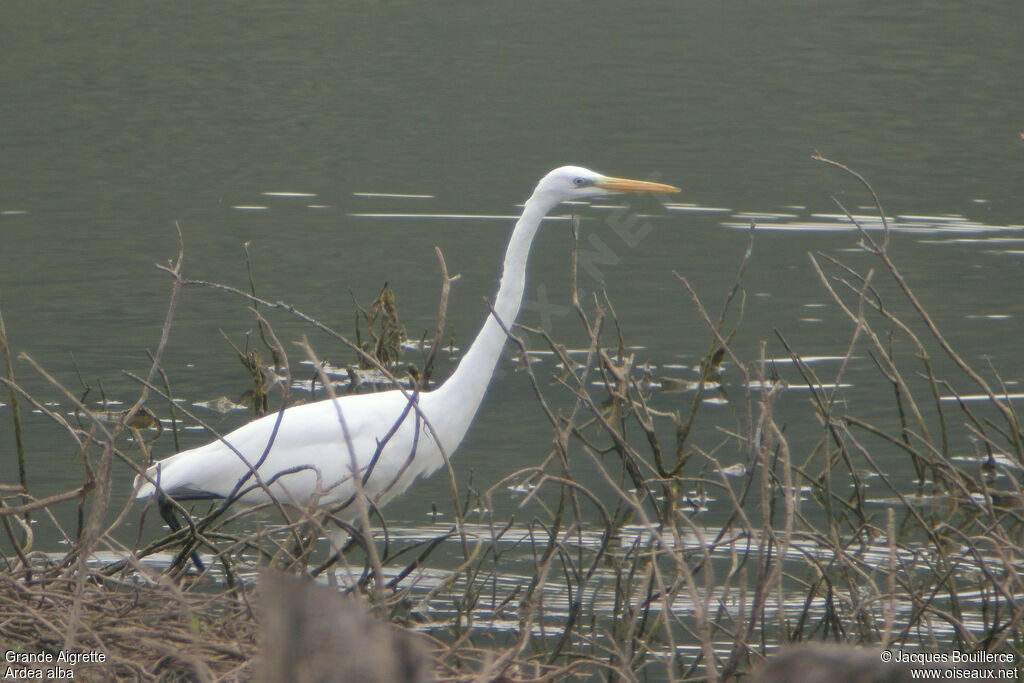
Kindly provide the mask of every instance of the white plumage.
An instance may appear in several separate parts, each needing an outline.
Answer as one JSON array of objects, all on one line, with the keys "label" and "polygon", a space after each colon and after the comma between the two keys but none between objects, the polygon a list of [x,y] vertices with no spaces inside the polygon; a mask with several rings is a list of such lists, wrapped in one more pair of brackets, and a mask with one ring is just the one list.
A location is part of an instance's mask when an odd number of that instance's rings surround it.
[{"label": "white plumage", "polygon": [[[353,463],[365,482],[365,494],[379,506],[403,492],[417,477],[430,475],[443,464],[442,449],[451,456],[463,439],[481,403],[506,341],[506,333],[494,318],[496,314],[507,329],[514,323],[523,297],[528,254],[536,232],[546,214],[562,201],[584,199],[615,192],[677,192],[677,188],[662,184],[607,177],[580,167],[566,166],[550,171],[537,185],[514,228],[507,247],[498,294],[483,327],[451,376],[435,390],[418,394],[415,407],[410,405],[411,391],[392,390],[373,394],[353,395],[292,407],[253,421],[208,444],[182,452],[157,462],[135,480],[136,498],[143,499],[155,496],[158,488],[169,497],[179,499],[231,497],[252,504],[268,502],[272,496],[285,505],[334,505],[352,499],[356,489],[352,477]],[[351,519],[357,512],[352,504],[340,516]]]}]

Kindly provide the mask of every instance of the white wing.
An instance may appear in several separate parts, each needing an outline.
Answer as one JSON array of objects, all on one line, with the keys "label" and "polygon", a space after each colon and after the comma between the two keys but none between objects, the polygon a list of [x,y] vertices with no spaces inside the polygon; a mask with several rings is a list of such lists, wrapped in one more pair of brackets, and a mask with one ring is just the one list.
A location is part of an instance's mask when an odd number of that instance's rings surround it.
[{"label": "white wing", "polygon": [[152,465],[147,472],[148,480],[138,477],[136,498],[147,498],[156,494],[155,482],[166,495],[179,499],[233,496],[252,505],[270,501],[271,496],[286,504],[305,505],[314,500],[324,505],[349,499],[355,490],[352,479],[353,456],[361,477],[373,465],[366,487],[367,495],[381,503],[404,490],[418,475],[430,473],[444,462],[421,412],[399,390],[353,396],[292,407],[248,423],[212,443],[180,453]]}]

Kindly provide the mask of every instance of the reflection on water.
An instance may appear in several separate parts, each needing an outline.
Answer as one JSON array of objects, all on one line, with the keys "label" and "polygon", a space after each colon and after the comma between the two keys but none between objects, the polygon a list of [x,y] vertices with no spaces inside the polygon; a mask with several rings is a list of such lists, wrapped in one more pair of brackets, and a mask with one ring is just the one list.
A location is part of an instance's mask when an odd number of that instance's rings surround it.
[{"label": "reflection on water", "polygon": [[[536,585],[535,557],[517,550],[545,543],[544,533],[524,527],[505,528],[497,535],[493,524],[466,522],[461,526],[468,544],[485,546],[502,559],[500,569],[469,577],[460,570],[431,567],[406,568],[400,563],[383,566],[384,574],[391,587],[403,590],[414,629],[445,635],[460,620],[473,630],[520,635],[522,627],[517,598],[535,586],[539,592],[534,599],[543,606],[538,619],[530,624],[534,637],[560,637],[570,615],[580,611],[601,621],[621,612],[621,574],[611,567],[595,566],[577,594],[556,578]],[[808,597],[802,581],[809,563],[825,566],[836,559],[834,550],[810,538],[797,537],[786,546],[786,556],[774,559],[795,580],[783,596],[775,596],[764,605],[766,622],[803,620],[815,622],[836,611],[847,614],[862,608],[854,604],[858,597],[826,592]],[[756,547],[756,540],[743,531],[696,526],[684,535],[667,536],[641,525],[624,525],[614,539],[614,547],[625,552],[654,548],[684,552],[696,562],[706,551],[713,565],[704,571],[725,576],[740,555]],[[653,614],[689,621],[696,612],[712,604],[721,619],[743,622],[749,598],[734,587],[702,586],[700,592],[674,591],[671,602],[656,599],[647,606]],[[854,559],[860,571],[871,572],[871,568],[904,567],[899,580],[909,582],[926,581],[939,557],[927,548],[890,544],[884,538],[877,544],[863,544],[845,560]],[[940,619],[930,620],[917,637],[944,643],[958,630],[983,631],[987,625],[982,608],[990,606],[991,596],[980,590],[964,589],[957,592],[958,616],[956,623]],[[395,527],[388,528],[387,536],[392,547],[420,547],[437,541],[449,547],[450,554],[458,557],[462,540],[459,535],[433,527]],[[595,531],[579,530],[567,534],[561,543],[562,551],[590,556],[605,550],[608,539]],[[999,567],[1002,563],[998,552],[985,556],[965,556],[963,562],[945,569],[959,581],[969,581],[970,574],[982,566]],[[900,631],[921,606],[909,597],[888,603],[890,627]],[[235,577],[254,585],[264,564],[258,560],[250,564],[240,561],[232,567]],[[362,578],[362,567],[334,568],[334,578],[342,588],[353,588]],[[176,558],[169,553],[153,553],[138,565],[144,570],[165,571]],[[127,557],[122,552],[94,552],[90,563],[97,567],[116,564]],[[201,555],[209,579],[221,584],[226,578],[214,555]],[[611,635],[597,621],[592,636],[600,641]],[[949,608],[948,598],[932,595],[936,609]],[[900,506],[905,499],[873,500],[877,505]],[[929,496],[911,498],[914,505],[928,506],[934,502]],[[477,595],[467,613],[465,595]],[[735,643],[721,640],[724,656]],[[141,583],[151,579],[143,572],[134,578]],[[63,560],[62,554],[51,554],[52,561]],[[952,548],[945,549],[949,556],[956,556]]]},{"label": "reflection on water", "polygon": [[[734,229],[749,229],[752,221],[756,222],[756,229],[764,231],[828,232],[853,232],[860,230],[876,232],[886,230],[896,233],[923,234],[931,236],[925,243],[938,244],[955,241],[963,244],[968,238],[951,236],[966,233],[1010,233],[1010,236],[969,238],[973,241],[1000,242],[1024,241],[1024,236],[1014,236],[1024,233],[1024,225],[991,225],[968,219],[961,215],[938,216],[904,215],[882,219],[876,215],[858,214],[812,213],[804,219],[794,214],[737,213],[734,218],[747,218],[746,222],[727,221],[722,223],[724,227]],[[950,235],[949,239],[937,239],[937,235]]]},{"label": "reflection on water", "polygon": [[434,195],[426,194],[407,194],[391,193],[369,192],[353,192],[353,196],[357,197],[378,198],[416,199],[429,199],[434,197]]}]

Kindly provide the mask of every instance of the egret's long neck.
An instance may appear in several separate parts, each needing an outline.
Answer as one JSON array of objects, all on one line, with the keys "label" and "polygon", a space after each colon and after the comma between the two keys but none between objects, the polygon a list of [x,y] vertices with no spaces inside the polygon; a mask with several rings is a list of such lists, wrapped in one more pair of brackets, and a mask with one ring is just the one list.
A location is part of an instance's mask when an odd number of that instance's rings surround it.
[{"label": "egret's long neck", "polygon": [[482,401],[508,337],[502,326],[510,330],[519,312],[524,292],[527,261],[531,245],[543,218],[559,202],[536,194],[525,204],[522,215],[516,224],[507,247],[498,292],[492,304],[493,313],[489,314],[481,330],[451,376],[433,393],[460,407],[452,412],[459,412],[456,431],[462,431],[455,438],[459,442]]}]

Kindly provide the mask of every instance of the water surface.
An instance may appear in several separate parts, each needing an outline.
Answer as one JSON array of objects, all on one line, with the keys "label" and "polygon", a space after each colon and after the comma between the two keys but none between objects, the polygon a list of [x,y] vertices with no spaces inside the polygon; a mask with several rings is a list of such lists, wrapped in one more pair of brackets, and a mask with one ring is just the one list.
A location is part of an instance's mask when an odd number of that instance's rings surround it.
[{"label": "water surface", "polygon": [[[442,247],[450,270],[460,275],[449,310],[459,346],[467,345],[484,315],[513,218],[537,179],[552,166],[576,162],[609,174],[664,180],[684,189],[669,205],[646,197],[559,209],[535,245],[522,320],[571,345],[582,341],[569,301],[570,211],[582,216],[580,288],[587,294],[606,288],[637,359],[659,377],[689,382],[710,338],[675,273],[688,278],[712,312],[720,305],[746,248],[751,220],[759,226],[744,285],[748,298],[735,350],[745,361],[757,358],[762,339],[792,390],[779,405],[797,448],[819,435],[775,330],[834,374],[853,333],[809,266],[808,253],[820,251],[866,268],[872,259],[833,195],[878,238],[881,222],[858,182],[809,159],[815,150],[857,169],[873,183],[890,221],[891,253],[943,332],[971,363],[996,367],[1009,393],[1019,397],[1024,369],[1018,341],[1024,337],[1024,199],[1021,192],[1019,29],[1024,13],[1019,3],[814,3],[793,1],[761,6],[705,2],[644,5],[519,3],[499,8],[446,3],[355,4],[135,5],[111,9],[50,3],[17,3],[4,9],[4,59],[0,61],[0,301],[14,353],[25,351],[76,392],[130,402],[138,387],[120,371],[144,372],[159,336],[169,294],[169,278],[154,267],[177,254],[176,221],[185,240],[185,275],[248,287],[243,248],[247,243],[260,295],[289,303],[351,335],[356,298],[365,305],[388,282],[410,337],[433,329],[440,280],[433,246]],[[238,398],[249,381],[220,332],[241,346],[253,321],[244,301],[217,292],[189,290],[179,305],[164,366],[178,395],[190,404]],[[511,360],[500,374],[456,462],[459,476],[483,485],[544,457],[551,435],[527,382]],[[38,414],[25,418],[30,487],[39,497],[75,486],[83,476],[65,433]],[[841,380],[850,406],[883,419],[872,362],[859,350]],[[387,513],[413,526],[450,497],[439,477],[419,484]],[[286,315],[273,318],[285,343],[308,333],[320,355],[342,366],[351,354]],[[66,413],[67,401],[20,361],[17,378]],[[0,461],[13,483],[10,411],[0,407]],[[663,391],[652,400],[664,411],[688,407],[690,395]],[[207,412],[218,429],[245,421],[244,411]],[[723,413],[743,391],[726,368]],[[119,466],[115,499],[127,499],[131,472]],[[158,457],[174,450],[164,436],[153,445]],[[207,438],[194,430],[182,435],[184,446]],[[537,374],[557,372],[543,358]]]}]

